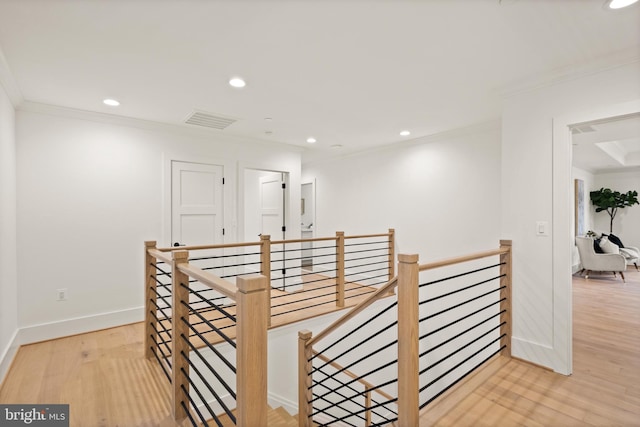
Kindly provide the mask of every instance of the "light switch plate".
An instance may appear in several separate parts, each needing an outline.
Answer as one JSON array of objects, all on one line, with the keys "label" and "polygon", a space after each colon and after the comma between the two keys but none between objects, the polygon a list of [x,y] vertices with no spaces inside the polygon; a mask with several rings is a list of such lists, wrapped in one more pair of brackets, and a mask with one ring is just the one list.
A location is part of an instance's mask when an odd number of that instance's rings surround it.
[{"label": "light switch plate", "polygon": [[548,227],[548,222],[544,221],[537,221],[536,224],[536,235],[539,236],[549,236]]}]

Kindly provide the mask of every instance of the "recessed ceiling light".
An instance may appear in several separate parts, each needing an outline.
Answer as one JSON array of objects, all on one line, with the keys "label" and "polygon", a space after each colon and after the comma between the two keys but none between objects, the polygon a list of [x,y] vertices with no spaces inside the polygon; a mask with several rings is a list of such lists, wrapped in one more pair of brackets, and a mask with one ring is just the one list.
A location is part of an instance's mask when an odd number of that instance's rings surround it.
[{"label": "recessed ceiling light", "polygon": [[620,9],[631,5],[637,2],[639,0],[608,0],[606,4],[609,9]]},{"label": "recessed ceiling light", "polygon": [[404,130],[400,132],[400,135],[403,136],[408,136],[410,135],[410,131],[406,130]]},{"label": "recessed ceiling light", "polygon": [[312,144],[316,142],[316,139],[312,137],[309,137],[309,139],[308,137],[306,141],[308,141],[306,142]]},{"label": "recessed ceiling light", "polygon": [[114,99],[111,99],[107,98],[109,99],[104,99],[103,102],[106,105],[115,107],[120,105],[120,102]]},{"label": "recessed ceiling light", "polygon": [[229,84],[233,87],[238,88],[242,88],[246,86],[246,83],[242,78],[238,77],[234,77],[229,80]]}]

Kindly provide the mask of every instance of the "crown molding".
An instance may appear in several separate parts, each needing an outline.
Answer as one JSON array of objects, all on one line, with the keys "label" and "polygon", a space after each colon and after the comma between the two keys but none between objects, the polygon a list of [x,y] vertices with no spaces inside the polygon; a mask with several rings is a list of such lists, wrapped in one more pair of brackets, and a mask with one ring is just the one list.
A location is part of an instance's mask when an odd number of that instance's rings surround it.
[{"label": "crown molding", "polygon": [[18,107],[25,100],[14,78],[7,61],[0,46],[0,84],[4,89],[14,107]]},{"label": "crown molding", "polygon": [[618,51],[611,54],[599,57],[596,60],[563,66],[538,75],[533,76],[508,84],[497,89],[498,94],[502,97],[506,98],[561,83],[577,79],[605,71],[640,62],[640,44],[631,48]]},{"label": "crown molding", "polygon": [[344,159],[354,157],[359,157],[366,154],[396,150],[408,147],[420,145],[447,140],[455,139],[487,132],[500,132],[502,123],[500,118],[494,119],[462,126],[427,135],[419,136],[411,139],[383,144],[372,147],[345,152],[328,152],[323,156],[317,156],[302,162],[303,166],[309,166],[339,159]]},{"label": "crown molding", "polygon": [[55,105],[28,101],[24,101],[15,109],[22,111],[49,115],[74,119],[138,128],[139,129],[163,132],[169,132],[180,135],[204,138],[208,138],[223,139],[228,142],[244,143],[275,147],[289,151],[298,152],[302,152],[305,148],[276,141],[268,141],[259,139],[239,136],[227,133],[222,130],[192,127],[188,125],[182,125],[158,122],[137,118],[99,112],[77,109]]}]

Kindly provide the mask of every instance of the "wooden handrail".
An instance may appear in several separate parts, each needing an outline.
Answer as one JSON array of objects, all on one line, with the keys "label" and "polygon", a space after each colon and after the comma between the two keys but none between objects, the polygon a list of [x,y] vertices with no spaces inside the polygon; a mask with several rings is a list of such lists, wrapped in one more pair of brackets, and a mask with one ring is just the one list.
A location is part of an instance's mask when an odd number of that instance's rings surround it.
[{"label": "wooden handrail", "polygon": [[317,238],[293,239],[289,240],[272,241],[271,243],[274,244],[279,244],[300,243],[307,243],[311,242],[328,241],[335,241],[337,237],[319,237]]},{"label": "wooden handrail", "polygon": [[260,246],[262,242],[247,242],[245,243],[230,243],[226,244],[204,245],[182,246],[172,247],[158,248],[159,251],[166,252],[171,252],[179,250],[184,250],[191,251],[195,250],[216,249],[232,248],[250,246]]},{"label": "wooden handrail", "polygon": [[386,399],[392,400],[396,399],[394,397],[376,387],[376,386],[363,379],[359,378],[356,374],[346,369],[335,361],[332,361],[327,357],[317,351],[313,351],[314,356],[325,362],[329,364],[346,375],[360,383],[367,389],[371,391],[379,394]]},{"label": "wooden handrail", "polygon": [[464,256],[445,259],[443,260],[420,265],[419,267],[419,271],[424,271],[465,262],[484,258],[496,255],[501,255],[507,253],[509,249],[501,248],[500,249],[490,250]]},{"label": "wooden handrail", "polygon": [[147,249],[148,254],[169,264],[173,261],[171,255],[164,252],[159,249],[155,248],[151,249]]},{"label": "wooden handrail", "polygon": [[356,235],[350,236],[345,236],[345,239],[366,238],[377,237],[387,237],[392,233],[380,233],[378,234]]},{"label": "wooden handrail", "polygon": [[397,284],[397,278],[394,278],[377,290],[366,299],[359,304],[322,331],[308,342],[309,347],[316,344],[321,340],[361,312],[376,301],[384,297],[388,296],[387,294],[394,289]]},{"label": "wooden handrail", "polygon": [[179,269],[181,272],[199,281],[203,284],[208,286],[212,289],[234,300],[237,298],[237,288],[232,283],[218,277],[190,264],[180,264]]}]

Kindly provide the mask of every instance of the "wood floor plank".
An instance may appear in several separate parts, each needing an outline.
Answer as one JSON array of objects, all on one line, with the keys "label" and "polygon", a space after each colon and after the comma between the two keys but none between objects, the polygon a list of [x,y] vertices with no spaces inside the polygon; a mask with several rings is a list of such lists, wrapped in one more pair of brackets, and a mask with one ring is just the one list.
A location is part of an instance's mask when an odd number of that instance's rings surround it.
[{"label": "wood floor plank", "polygon": [[467,427],[483,425],[502,426],[526,425],[563,426],[614,426],[635,427],[640,426],[640,329],[640,274],[634,269],[627,271],[627,284],[611,276],[593,276],[588,280],[578,277],[573,279],[573,374],[569,376],[560,375],[513,359],[435,423],[426,425]]}]

